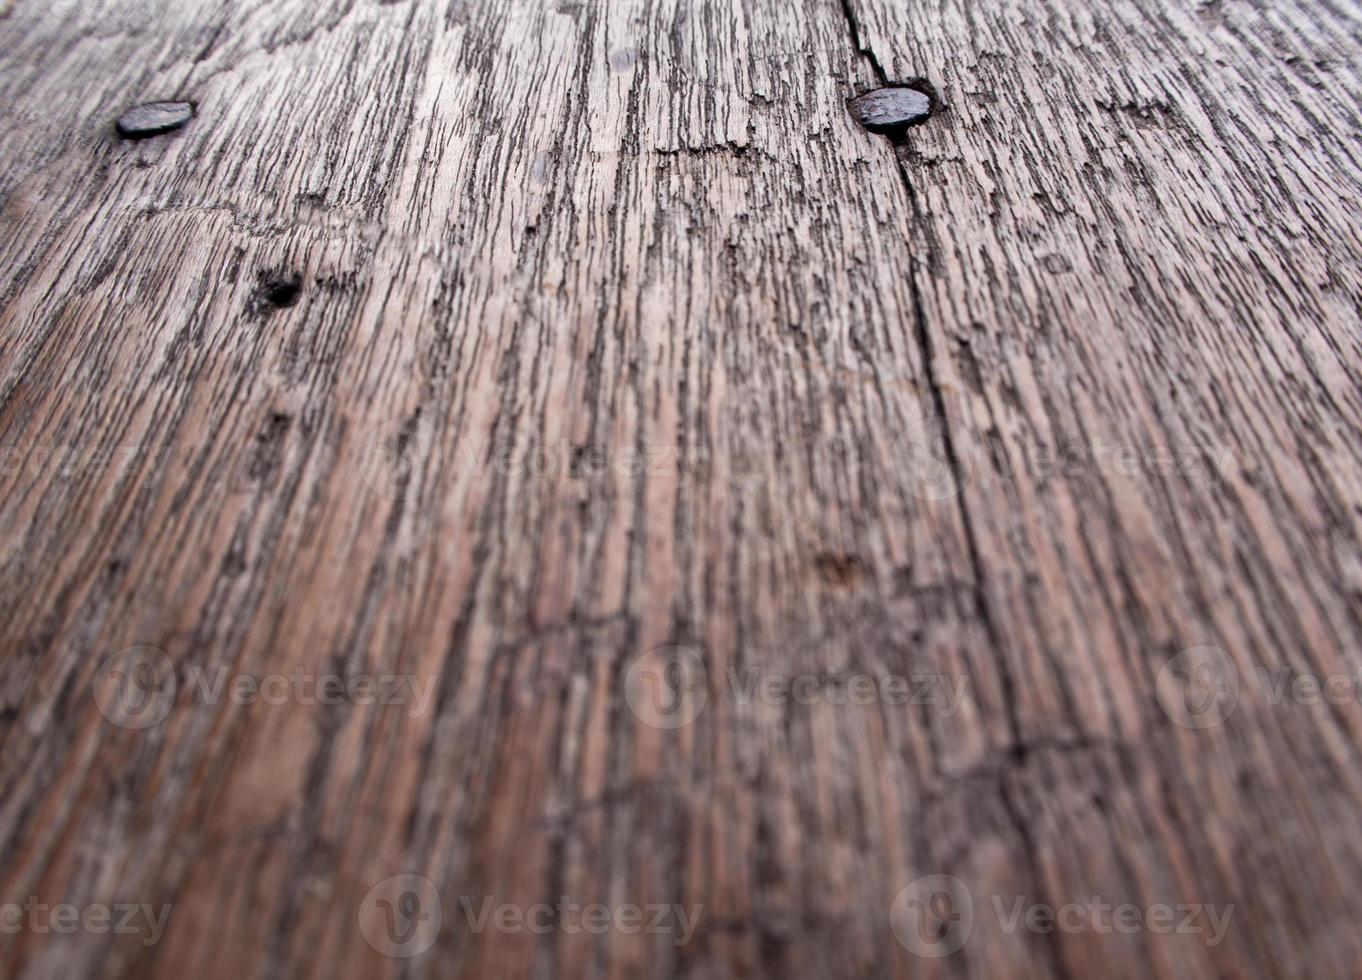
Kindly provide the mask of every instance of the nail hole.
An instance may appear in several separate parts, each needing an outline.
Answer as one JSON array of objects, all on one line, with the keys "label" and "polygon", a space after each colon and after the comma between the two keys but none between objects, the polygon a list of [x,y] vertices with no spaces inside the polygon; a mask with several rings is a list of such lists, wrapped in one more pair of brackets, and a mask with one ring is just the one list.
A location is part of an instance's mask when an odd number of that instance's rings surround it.
[{"label": "nail hole", "polygon": [[253,298],[253,306],[257,312],[268,312],[272,309],[281,309],[293,307],[299,300],[302,288],[302,277],[296,274],[275,272],[261,272],[260,277],[260,284],[255,291]]}]

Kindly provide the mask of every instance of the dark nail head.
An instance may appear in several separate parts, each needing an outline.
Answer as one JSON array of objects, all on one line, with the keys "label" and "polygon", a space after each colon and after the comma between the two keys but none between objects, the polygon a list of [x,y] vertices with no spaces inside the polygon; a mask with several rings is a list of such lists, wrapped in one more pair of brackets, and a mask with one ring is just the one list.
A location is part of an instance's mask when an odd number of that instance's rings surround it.
[{"label": "dark nail head", "polygon": [[873,133],[891,133],[924,121],[930,116],[932,109],[931,100],[927,94],[916,89],[900,87],[888,87],[871,92],[852,100],[849,104],[851,111],[860,124]]},{"label": "dark nail head", "polygon": [[116,127],[121,136],[128,139],[144,139],[175,131],[187,124],[194,117],[194,106],[185,102],[155,102],[138,106],[127,111],[117,121]]}]

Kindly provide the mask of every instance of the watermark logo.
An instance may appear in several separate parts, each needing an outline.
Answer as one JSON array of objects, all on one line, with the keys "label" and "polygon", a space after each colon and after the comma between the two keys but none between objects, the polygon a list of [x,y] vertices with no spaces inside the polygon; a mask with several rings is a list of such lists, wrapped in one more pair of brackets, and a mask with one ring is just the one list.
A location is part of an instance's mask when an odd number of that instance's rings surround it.
[{"label": "watermark logo", "polygon": [[670,730],[684,727],[694,722],[704,710],[708,700],[707,674],[703,659],[697,651],[685,646],[661,646],[648,651],[637,657],[629,667],[625,679],[625,698],[632,712],[642,723],[658,729]]},{"label": "watermark logo", "polygon": [[1216,646],[1197,646],[1184,650],[1169,660],[1157,674],[1156,687],[1159,703],[1169,718],[1183,727],[1194,729],[1211,729],[1224,724],[1242,704],[1256,710],[1296,706],[1300,707],[1341,706],[1362,703],[1362,667],[1351,667],[1350,671],[1322,673],[1289,664],[1258,665],[1241,670],[1228,652]]},{"label": "watermark logo", "polygon": [[961,880],[953,876],[938,874],[919,877],[901,891],[893,902],[890,915],[892,929],[900,944],[911,953],[924,958],[941,958],[955,953],[965,945],[974,927],[974,907],[970,892]]},{"label": "watermark logo", "polygon": [[443,909],[440,894],[434,883],[425,877],[414,874],[400,874],[385,879],[370,889],[361,903],[358,920],[361,933],[370,946],[385,956],[396,959],[404,959],[418,956],[430,949],[438,939],[443,921]]},{"label": "watermark logo", "polygon": [[125,729],[144,730],[160,724],[168,717],[175,703],[177,683],[174,665],[164,652],[155,647],[140,645],[122,649],[107,657],[97,671],[94,684],[94,699],[99,710],[109,721]]},{"label": "watermark logo", "polygon": [[373,427],[366,436],[361,466],[363,479],[367,486],[382,497],[392,500],[412,500],[422,494],[421,470],[434,453],[437,432],[432,424],[415,416],[406,416],[386,420]]},{"label": "watermark logo", "polygon": [[964,490],[963,469],[953,457],[949,433],[952,427],[959,427],[958,423],[946,416],[929,416],[906,427],[893,442],[896,455],[906,457],[896,463],[896,476],[901,486],[914,497],[927,501],[943,501],[954,497]]},{"label": "watermark logo", "polygon": [[1186,728],[1200,730],[1216,727],[1228,720],[1238,705],[1240,693],[1240,675],[1233,659],[1225,650],[1214,646],[1197,646],[1183,650],[1162,666],[1156,678],[1156,692],[1159,703],[1166,715],[1175,723]]},{"label": "watermark logo", "polygon": [[763,469],[759,458],[751,452],[735,448],[725,459],[725,470],[730,491],[737,497],[757,497],[769,483],[767,475]]}]

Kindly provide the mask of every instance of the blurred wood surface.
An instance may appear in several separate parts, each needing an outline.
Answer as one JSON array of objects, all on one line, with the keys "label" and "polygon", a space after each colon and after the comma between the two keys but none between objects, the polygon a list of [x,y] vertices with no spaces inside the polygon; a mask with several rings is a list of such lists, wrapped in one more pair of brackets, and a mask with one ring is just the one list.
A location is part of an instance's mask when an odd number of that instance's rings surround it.
[{"label": "blurred wood surface", "polygon": [[[0,31],[0,903],[169,905],[163,935],[0,927],[0,977],[274,977],[1353,977],[1362,973],[1362,690],[1362,8],[1332,0],[278,0],[2,0]],[[1008,929],[997,909],[1024,902],[1234,907],[1218,943],[1202,932]],[[471,928],[466,906],[555,904],[699,908],[693,931]],[[397,704],[208,696],[197,678],[403,677],[417,696]],[[962,949],[935,959],[903,938],[914,881],[952,876],[974,912]],[[882,85],[919,80],[940,96],[933,118],[893,140],[859,129],[845,102]],[[376,917],[419,891],[416,874],[439,894],[439,920],[419,956],[371,940]],[[961,698],[840,704],[827,673],[936,679]],[[126,142],[112,126],[128,107],[165,98],[194,102],[197,117],[178,133]],[[146,692],[165,717],[138,728],[106,700],[110,675],[168,665]],[[814,698],[751,697],[753,679],[818,676]],[[639,681],[690,682],[652,718]],[[1281,696],[1279,678],[1328,682],[1338,697]]]}]

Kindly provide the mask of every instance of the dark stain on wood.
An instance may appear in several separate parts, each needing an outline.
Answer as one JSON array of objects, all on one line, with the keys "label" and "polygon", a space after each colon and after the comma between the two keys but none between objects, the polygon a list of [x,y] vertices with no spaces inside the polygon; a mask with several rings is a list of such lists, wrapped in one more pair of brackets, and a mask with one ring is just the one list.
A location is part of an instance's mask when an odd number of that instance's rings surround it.
[{"label": "dark stain on wood", "polygon": [[815,567],[822,582],[826,585],[839,588],[845,588],[859,583],[869,572],[869,565],[857,555],[841,553],[822,552],[815,557]]}]

